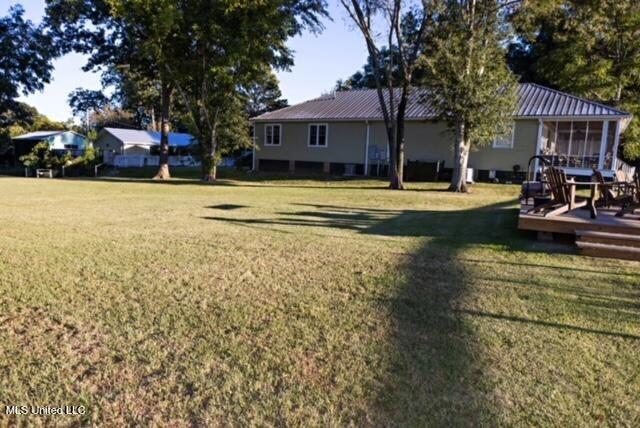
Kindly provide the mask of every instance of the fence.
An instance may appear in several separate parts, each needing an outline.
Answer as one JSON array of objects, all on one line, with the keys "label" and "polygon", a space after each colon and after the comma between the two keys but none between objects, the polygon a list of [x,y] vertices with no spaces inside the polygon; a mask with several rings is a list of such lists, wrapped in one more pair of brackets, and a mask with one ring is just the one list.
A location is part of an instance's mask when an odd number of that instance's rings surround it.
[{"label": "fence", "polygon": [[[113,165],[120,168],[136,167],[155,166],[159,166],[159,156],[145,155],[115,155],[113,159]],[[191,156],[169,156],[169,166],[199,166],[200,162]]]}]

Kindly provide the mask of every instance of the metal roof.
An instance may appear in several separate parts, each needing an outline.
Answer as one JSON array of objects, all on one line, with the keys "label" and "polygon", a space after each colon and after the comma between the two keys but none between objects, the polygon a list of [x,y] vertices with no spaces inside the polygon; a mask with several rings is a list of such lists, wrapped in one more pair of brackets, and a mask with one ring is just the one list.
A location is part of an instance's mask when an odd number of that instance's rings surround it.
[{"label": "metal roof", "polygon": [[519,103],[516,117],[561,117],[565,116],[574,117],[614,116],[627,117],[631,116],[629,113],[595,102],[581,98],[562,92],[539,85],[529,83],[519,85]]},{"label": "metal roof", "polygon": [[[382,120],[383,118],[378,99],[377,91],[373,89],[364,89],[338,92],[275,111],[266,113],[252,119],[256,121],[337,120]],[[522,118],[559,117],[595,117],[599,116],[618,117],[630,117],[630,114],[604,105],[535,84],[526,83],[518,86],[518,108],[513,117]],[[427,120],[436,118],[436,111],[432,101],[431,92],[425,89],[417,88],[411,92],[406,115],[406,120]],[[385,101],[388,102],[388,92],[385,90]],[[395,89],[395,96],[399,97],[399,90]]]},{"label": "metal roof", "polygon": [[[107,127],[102,130],[112,135],[124,144],[147,145],[160,145],[161,133],[153,131],[112,128]],[[185,147],[196,143],[195,139],[191,134],[181,133],[169,133],[169,146]]]},{"label": "metal roof", "polygon": [[14,137],[12,137],[13,140],[36,141],[42,140],[58,135],[63,134],[71,131],[37,131],[33,132]]}]

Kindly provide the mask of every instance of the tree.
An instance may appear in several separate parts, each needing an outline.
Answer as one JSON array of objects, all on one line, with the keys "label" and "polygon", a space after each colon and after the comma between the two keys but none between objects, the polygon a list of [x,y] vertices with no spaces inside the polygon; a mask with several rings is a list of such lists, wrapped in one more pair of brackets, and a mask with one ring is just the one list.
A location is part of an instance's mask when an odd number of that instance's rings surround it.
[{"label": "tree", "polygon": [[306,29],[321,30],[320,17],[326,15],[324,0],[270,0],[259,2],[239,2],[231,0],[212,2],[205,0],[186,0],[181,4],[179,40],[173,40],[179,47],[180,61],[164,65],[165,70],[175,84],[188,116],[190,125],[201,146],[203,171],[202,178],[206,181],[214,181],[217,177],[216,165],[221,153],[229,147],[250,146],[246,109],[246,92],[254,85],[266,81],[270,72],[268,67],[287,68],[293,64],[292,53],[286,46],[287,39]]},{"label": "tree", "polygon": [[139,129],[139,124],[134,114],[127,110],[126,110],[109,105],[104,108],[91,114],[89,121],[93,124],[93,128],[98,131],[105,127],[114,127],[130,129]]},{"label": "tree", "polygon": [[246,101],[246,111],[249,118],[255,117],[270,111],[277,110],[288,106],[287,100],[281,98],[282,94],[279,88],[279,83],[277,78],[274,73],[269,70],[265,70],[264,74],[258,77],[256,81],[247,85],[241,89]]},{"label": "tree", "polygon": [[31,21],[24,19],[24,9],[20,4],[10,8],[7,16],[0,18],[0,118],[8,110],[16,106],[15,98],[21,93],[26,94],[41,90],[50,80],[53,67],[51,61],[58,53],[57,47],[53,44],[52,39],[40,26],[36,27]]},{"label": "tree", "polygon": [[170,179],[169,162],[169,138],[171,118],[170,113],[172,96],[174,89],[173,77],[168,72],[171,66],[182,58],[179,49],[183,47],[178,41],[178,23],[186,10],[180,10],[181,3],[174,0],[110,0],[111,12],[119,22],[126,40],[135,44],[135,48],[127,48],[129,52],[126,57],[130,64],[142,65],[143,69],[133,67],[135,71],[144,73],[155,69],[160,82],[161,126],[160,158],[158,171],[154,179]]},{"label": "tree", "polygon": [[512,122],[511,116],[516,109],[516,81],[506,64],[502,43],[505,35],[502,31],[502,18],[507,8],[515,2],[499,0],[452,0],[446,2],[446,7],[440,10],[434,30],[429,39],[429,43],[421,60],[426,67],[426,84],[433,92],[432,99],[440,116],[454,135],[454,165],[450,190],[456,192],[467,192],[466,176],[469,154],[474,147],[490,143],[498,136],[508,133]]},{"label": "tree", "polygon": [[[513,15],[512,21],[520,37],[511,44],[510,66],[524,79],[551,86],[628,111],[637,116],[640,112],[640,31],[640,2],[633,0],[542,0],[528,3]],[[635,119],[623,137],[625,155],[631,158],[640,158],[640,125]]]},{"label": "tree", "polygon": [[166,65],[181,58],[178,51],[176,23],[179,18],[178,7],[181,3],[174,0],[88,0],[77,2],[52,2],[48,4],[46,23],[66,50],[73,50],[91,55],[84,70],[101,70],[107,74],[126,68],[129,72],[129,76],[140,76],[150,80],[157,79],[161,106],[161,129],[160,164],[156,179],[170,179],[168,160],[170,123],[170,111],[172,99],[173,85],[167,73]]},{"label": "tree", "polygon": [[[357,71],[351,76],[344,80],[338,80],[335,87],[335,91],[342,91],[356,89],[376,89],[376,76],[374,71],[373,60],[374,58],[369,55],[366,63],[361,70]],[[392,82],[393,87],[398,87],[401,83],[401,78],[399,66],[400,60],[397,49],[390,50],[387,46],[380,49],[380,56],[379,61],[381,69],[386,70],[391,63],[393,68],[391,72]],[[388,86],[387,73],[383,73],[380,77],[382,80],[381,85],[384,87]],[[412,85],[416,83],[416,77],[414,72]]]},{"label": "tree", "polygon": [[[160,83],[156,76],[144,74],[133,70],[127,65],[123,65],[106,70],[103,74],[102,83],[104,87],[111,87],[115,90],[110,100],[114,104],[119,105],[121,110],[130,112],[134,114],[136,126],[140,129],[144,129],[158,131],[156,116],[156,112],[161,110],[159,95],[160,91]],[[176,111],[176,103],[173,103],[171,110]]]},{"label": "tree", "polygon": [[71,107],[74,116],[84,116],[85,126],[86,133],[89,131],[90,125],[90,115],[103,109],[109,105],[109,100],[101,91],[89,90],[81,88],[77,88],[69,94],[68,99],[69,106]]},{"label": "tree", "polygon": [[[403,189],[405,115],[414,76],[427,28],[434,17],[429,1],[423,0],[420,8],[402,0],[339,0],[364,37],[368,52],[372,74],[384,120],[390,155],[390,189]],[[397,51],[397,55],[386,55],[386,62],[383,48],[379,47],[377,39],[378,31],[375,27],[375,22],[385,21],[384,37],[391,52]]]}]

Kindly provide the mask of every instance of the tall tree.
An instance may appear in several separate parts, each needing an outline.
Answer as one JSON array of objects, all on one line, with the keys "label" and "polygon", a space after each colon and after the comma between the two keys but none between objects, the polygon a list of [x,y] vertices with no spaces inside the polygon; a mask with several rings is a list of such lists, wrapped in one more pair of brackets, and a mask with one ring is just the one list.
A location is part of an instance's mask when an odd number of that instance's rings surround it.
[{"label": "tall tree", "polygon": [[256,81],[245,86],[241,90],[246,100],[246,111],[249,118],[255,117],[267,112],[277,110],[288,106],[287,100],[282,98],[282,94],[280,90],[278,80],[274,73],[269,70],[265,70],[264,74],[258,77]]},{"label": "tall tree", "polygon": [[[171,99],[175,86],[172,77],[168,71],[169,67],[181,59],[181,54],[178,34],[180,21],[183,13],[193,13],[189,10],[180,10],[181,3],[174,0],[108,0],[111,7],[111,13],[119,22],[128,42],[135,44],[135,48],[129,48],[130,53],[126,56],[130,64],[142,65],[142,71],[156,70],[160,83],[161,125],[160,160],[159,170],[153,179],[170,179],[169,162],[169,137],[171,122]],[[138,58],[143,58],[143,62],[139,62]],[[135,56],[136,60],[132,61]]]},{"label": "tall tree", "polygon": [[91,126],[90,121],[91,114],[97,112],[106,107],[109,103],[108,99],[101,91],[82,89],[84,88],[77,88],[68,95],[68,102],[75,116],[82,116],[84,120],[84,126],[85,132],[88,132]]},{"label": "tall tree", "polygon": [[422,58],[422,63],[426,65],[427,71],[425,85],[432,89],[434,93],[432,98],[441,118],[445,120],[454,136],[454,165],[450,190],[456,192],[467,192],[466,176],[469,154],[474,147],[490,143],[498,136],[509,133],[512,125],[512,116],[516,106],[516,81],[506,64],[503,46],[503,18],[508,8],[516,3],[506,0],[447,0],[438,14],[436,25],[429,38],[429,45],[425,47],[426,54]]},{"label": "tall tree", "polygon": [[161,133],[160,166],[155,179],[170,179],[168,160],[169,147],[168,142],[170,127],[170,105],[172,100],[173,84],[166,71],[165,63],[179,60],[179,47],[174,41],[177,37],[176,24],[180,17],[178,7],[181,3],[174,0],[86,0],[75,2],[63,2],[48,0],[46,22],[67,50],[74,50],[91,55],[84,70],[101,70],[107,74],[125,66],[132,74],[159,80],[159,97],[161,106]]},{"label": "tall tree", "polygon": [[[403,175],[404,165],[405,115],[411,91],[413,76],[421,53],[422,43],[428,27],[433,18],[431,5],[432,1],[424,0],[419,6],[409,1],[397,0],[340,0],[348,14],[364,37],[380,106],[384,120],[390,156],[390,189],[404,189]],[[397,55],[389,55],[378,43],[378,33],[383,35],[387,47],[392,51],[397,50]],[[377,29],[375,23],[385,22],[384,29]]]},{"label": "tall tree", "polygon": [[50,81],[52,69],[52,60],[59,52],[51,37],[42,26],[36,26],[30,21],[24,19],[24,8],[19,4],[10,8],[8,16],[0,17],[0,115],[15,106],[15,100],[21,93],[26,94],[43,89],[44,85]]},{"label": "tall tree", "polygon": [[324,0],[267,0],[259,2],[241,2],[230,0],[211,2],[207,0],[185,0],[181,5],[182,10],[179,34],[180,61],[174,64],[165,64],[165,70],[171,76],[190,119],[191,126],[201,145],[203,163],[203,181],[215,181],[217,173],[216,165],[224,145],[251,145],[245,111],[246,99],[241,88],[247,88],[263,80],[270,67],[287,68],[293,63],[292,53],[286,46],[287,39],[299,33],[304,29],[318,30],[322,27],[319,19],[326,14]]},{"label": "tall tree", "polygon": [[[373,62],[374,58],[368,55],[367,63],[363,65],[362,70],[357,71],[347,79],[343,80],[338,80],[335,87],[335,91],[342,91],[354,89],[376,89],[376,76],[374,70]],[[398,87],[401,83],[402,79],[399,67],[400,59],[397,49],[390,49],[387,47],[381,47],[380,52],[379,65],[385,71],[391,61],[393,65],[391,73],[392,83],[393,87]],[[384,87],[388,86],[387,77],[387,73],[384,73],[380,76],[382,80],[381,85]],[[419,74],[419,70],[415,70],[413,78],[413,84],[415,85]]]},{"label": "tall tree", "polygon": [[[637,0],[540,0],[526,3],[512,18],[520,37],[512,43],[510,61],[512,68],[526,79],[549,85],[632,112],[636,117],[640,112],[640,5]],[[625,153],[630,158],[640,158],[640,126],[635,119],[623,137]]]}]

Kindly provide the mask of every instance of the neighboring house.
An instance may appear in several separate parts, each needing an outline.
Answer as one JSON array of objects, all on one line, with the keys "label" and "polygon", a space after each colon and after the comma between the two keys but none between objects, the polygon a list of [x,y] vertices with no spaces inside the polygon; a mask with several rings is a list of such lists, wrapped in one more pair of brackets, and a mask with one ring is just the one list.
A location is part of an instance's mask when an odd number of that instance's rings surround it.
[{"label": "neighboring house", "polygon": [[36,144],[43,142],[48,143],[51,150],[57,152],[66,152],[70,153],[74,156],[79,156],[83,154],[85,150],[90,144],[87,138],[72,131],[37,131],[18,136],[12,138],[15,156],[17,158],[29,153]]},{"label": "neighboring house", "polygon": [[[159,162],[159,149],[161,136],[160,132],[113,128],[104,128],[100,132],[94,146],[102,151],[105,164],[121,167],[132,167],[157,166]],[[197,142],[192,135],[184,133],[169,133],[170,165],[176,165],[195,166],[196,162],[190,155]]]},{"label": "neighboring house", "polygon": [[[254,170],[316,170],[334,173],[372,174],[387,162],[387,142],[383,120],[376,90],[354,90],[332,94],[252,118],[254,129]],[[511,177],[515,168],[520,170],[520,177],[525,172],[530,158],[535,155],[544,155],[555,165],[564,167],[569,174],[590,176],[594,167],[613,174],[619,162],[616,155],[620,135],[628,125],[631,115],[623,111],[534,84],[521,84],[518,89],[518,108],[513,116],[514,122],[512,136],[496,139],[493,144],[474,151],[470,154],[469,165],[481,179]],[[435,112],[427,90],[415,89],[410,98],[406,118],[405,159],[409,161],[444,162],[444,169],[453,166],[453,137],[443,122],[435,120]]]}]

